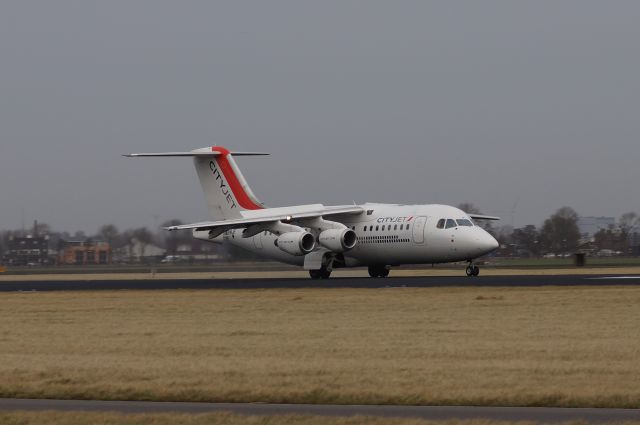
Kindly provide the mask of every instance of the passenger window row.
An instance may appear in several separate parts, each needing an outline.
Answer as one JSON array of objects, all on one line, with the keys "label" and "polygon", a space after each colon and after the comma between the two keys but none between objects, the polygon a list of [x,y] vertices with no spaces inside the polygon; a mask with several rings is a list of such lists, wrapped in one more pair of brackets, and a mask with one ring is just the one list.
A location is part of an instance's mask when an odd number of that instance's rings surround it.
[{"label": "passenger window row", "polygon": [[[363,226],[363,232],[380,231],[390,231],[395,230],[393,231],[402,230],[409,230],[410,228],[410,224],[399,224],[401,225],[396,224],[392,225],[390,224],[388,225],[377,225],[374,227],[373,225],[367,226]],[[355,231],[355,226],[351,228]]]},{"label": "passenger window row", "polygon": [[470,220],[466,219],[456,219],[458,220],[450,219],[443,219],[445,218],[438,220],[436,227],[439,229],[447,229],[459,226],[470,227],[474,226],[473,225],[473,224]]},{"label": "passenger window row", "polygon": [[402,238],[397,235],[390,235],[388,236],[364,236],[358,237],[358,241],[365,244],[372,243],[370,244],[376,243],[380,244],[381,243],[406,243],[410,242],[410,238]]}]

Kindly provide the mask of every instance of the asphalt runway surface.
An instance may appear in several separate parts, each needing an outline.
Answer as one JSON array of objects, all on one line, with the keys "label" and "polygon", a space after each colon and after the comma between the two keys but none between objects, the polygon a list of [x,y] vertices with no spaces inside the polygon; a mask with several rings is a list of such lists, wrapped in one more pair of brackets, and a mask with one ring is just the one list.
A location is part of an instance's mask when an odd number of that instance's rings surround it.
[{"label": "asphalt runway surface", "polygon": [[617,286],[621,285],[634,286],[640,285],[640,275],[629,276],[609,275],[524,275],[520,276],[488,276],[470,277],[464,276],[430,277],[396,277],[380,278],[358,277],[342,277],[323,280],[313,280],[309,278],[292,278],[180,279],[113,280],[33,281],[0,281],[0,292],[31,291],[59,291],[96,290],[156,290],[179,289],[254,289],[287,288],[299,289],[306,288],[373,288],[418,287],[513,287],[568,286]]},{"label": "asphalt runway surface", "polygon": [[557,423],[571,421],[582,421],[590,423],[633,421],[640,421],[640,409],[558,408],[522,407],[419,406],[348,405],[275,404],[247,403],[206,403],[172,402],[120,401],[15,399],[0,399],[0,411],[58,411],[75,412],[79,411],[132,413],[182,413],[197,414],[219,412],[231,412],[244,415],[284,415],[295,414],[329,416],[352,416],[359,415],[385,417],[418,418],[430,420],[479,419],[502,421],[527,421],[545,423]]}]

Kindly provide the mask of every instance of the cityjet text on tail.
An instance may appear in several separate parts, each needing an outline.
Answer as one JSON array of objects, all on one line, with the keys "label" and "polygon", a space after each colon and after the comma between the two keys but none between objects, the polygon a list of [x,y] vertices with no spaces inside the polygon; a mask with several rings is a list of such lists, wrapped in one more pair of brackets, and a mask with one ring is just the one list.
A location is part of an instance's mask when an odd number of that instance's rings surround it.
[{"label": "cityjet text on tail", "polygon": [[366,266],[371,277],[386,277],[392,267],[408,264],[428,264],[467,261],[466,274],[477,277],[479,270],[472,260],[496,250],[498,242],[482,228],[474,224],[473,220],[499,220],[497,217],[469,214],[455,207],[435,204],[407,205],[368,203],[357,205],[326,206],[317,204],[267,208],[255,196],[235,162],[234,157],[267,154],[251,152],[231,152],[223,147],[216,146],[185,152],[143,153],[124,155],[130,157],[192,157],[206,199],[211,221],[168,227],[170,231],[191,230],[194,237],[215,243],[231,244],[267,258],[304,267],[313,279],[328,278],[333,269]]}]

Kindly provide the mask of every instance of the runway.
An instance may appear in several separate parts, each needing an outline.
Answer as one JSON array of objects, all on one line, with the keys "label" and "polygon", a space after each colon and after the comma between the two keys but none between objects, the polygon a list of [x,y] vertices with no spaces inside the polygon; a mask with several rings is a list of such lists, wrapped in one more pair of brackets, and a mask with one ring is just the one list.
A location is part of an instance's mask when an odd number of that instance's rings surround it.
[{"label": "runway", "polygon": [[281,415],[296,414],[330,416],[352,416],[359,415],[385,417],[418,418],[429,420],[449,420],[482,419],[500,421],[526,421],[544,423],[556,423],[572,421],[580,421],[597,424],[609,422],[640,421],[640,409],[557,408],[521,407],[426,406],[343,405],[278,404],[244,403],[205,403],[171,402],[118,401],[68,400],[14,399],[0,399],[0,410],[45,411],[49,410],[62,411],[81,411],[131,413],[164,413],[171,412],[197,414],[219,412],[231,412],[244,415]]},{"label": "runway", "polygon": [[180,289],[259,289],[282,288],[300,289],[305,288],[387,288],[420,287],[527,287],[554,286],[640,286],[640,276],[599,275],[525,275],[523,276],[489,276],[469,277],[465,276],[423,277],[391,277],[385,278],[351,277],[333,278],[325,280],[313,280],[309,278],[281,278],[195,279],[97,280],[49,281],[45,280],[31,281],[0,281],[0,292],[31,291],[67,291],[90,290],[157,290]]}]

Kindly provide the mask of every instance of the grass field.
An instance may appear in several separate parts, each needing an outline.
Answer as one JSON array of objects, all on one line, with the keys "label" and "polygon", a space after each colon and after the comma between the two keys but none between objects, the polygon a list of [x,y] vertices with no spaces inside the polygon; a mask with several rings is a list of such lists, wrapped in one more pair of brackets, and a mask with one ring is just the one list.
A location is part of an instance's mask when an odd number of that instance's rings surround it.
[{"label": "grass field", "polygon": [[430,288],[358,289],[151,291],[5,293],[0,295],[0,396],[11,397],[214,401],[254,401],[300,403],[356,403],[640,407],[640,287],[546,287],[542,288]]},{"label": "grass field", "polygon": [[[110,425],[252,425],[406,425],[507,425],[511,424],[526,425],[534,424],[530,422],[508,422],[481,420],[453,420],[444,422],[430,421],[415,419],[401,419],[357,416],[353,417],[299,416],[243,416],[224,413],[214,414],[189,415],[179,414],[129,414],[125,415],[109,413],[76,413],[42,412],[35,413],[25,412],[14,412],[6,413],[0,412],[0,423],[4,425],[85,425],[89,424]],[[586,422],[570,422],[571,425],[586,425]],[[623,423],[627,425],[639,425],[640,421]]]}]

